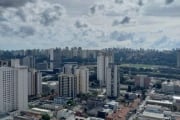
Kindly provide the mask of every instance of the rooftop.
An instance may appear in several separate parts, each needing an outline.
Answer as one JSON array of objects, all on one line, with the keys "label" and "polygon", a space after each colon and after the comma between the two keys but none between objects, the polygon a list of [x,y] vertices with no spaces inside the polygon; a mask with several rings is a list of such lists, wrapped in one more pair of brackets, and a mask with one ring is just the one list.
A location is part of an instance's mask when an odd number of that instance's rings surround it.
[{"label": "rooftop", "polygon": [[173,99],[178,100],[180,100],[180,96],[173,96]]},{"label": "rooftop", "polygon": [[50,113],[52,111],[49,110],[37,108],[32,108],[32,110],[39,112],[43,112]]},{"label": "rooftop", "polygon": [[171,102],[167,100],[160,100],[162,101],[156,100],[148,100],[147,102],[155,103],[160,104],[169,105],[173,105],[173,102]]},{"label": "rooftop", "polygon": [[155,118],[162,119],[164,118],[164,114],[157,113],[144,111],[142,115],[145,117]]}]

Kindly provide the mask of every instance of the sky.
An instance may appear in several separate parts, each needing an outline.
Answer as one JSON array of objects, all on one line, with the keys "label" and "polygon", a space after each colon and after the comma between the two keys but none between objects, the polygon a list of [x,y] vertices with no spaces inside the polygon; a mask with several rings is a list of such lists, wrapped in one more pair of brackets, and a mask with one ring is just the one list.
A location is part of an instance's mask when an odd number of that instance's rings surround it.
[{"label": "sky", "polygon": [[0,49],[6,49],[10,50],[19,49],[26,49],[41,48],[39,49],[58,47],[82,47],[86,49],[99,49],[111,47],[128,48],[139,49],[137,48],[154,49],[172,49],[180,47],[180,0],[0,0]]}]

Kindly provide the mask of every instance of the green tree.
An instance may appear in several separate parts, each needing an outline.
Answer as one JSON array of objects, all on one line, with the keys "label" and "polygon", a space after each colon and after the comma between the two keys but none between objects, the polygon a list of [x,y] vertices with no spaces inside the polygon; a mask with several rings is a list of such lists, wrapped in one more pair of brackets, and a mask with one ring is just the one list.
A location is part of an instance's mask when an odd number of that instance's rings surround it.
[{"label": "green tree", "polygon": [[68,100],[70,101],[67,101],[67,105],[72,106],[76,105],[74,104],[76,103],[72,100]]},{"label": "green tree", "polygon": [[155,85],[155,86],[157,89],[161,89],[162,85],[161,87],[161,82],[157,82]]},{"label": "green tree", "polygon": [[128,90],[126,91],[131,92],[132,90],[132,89],[130,85],[128,85]]},{"label": "green tree", "polygon": [[146,90],[142,90],[141,92],[142,96],[142,99],[145,100],[146,96]]},{"label": "green tree", "polygon": [[47,114],[43,114],[42,116],[42,120],[50,120],[50,116]]},{"label": "green tree", "polygon": [[172,110],[173,108],[173,111],[177,111],[177,109],[178,111],[177,106],[173,106]]}]

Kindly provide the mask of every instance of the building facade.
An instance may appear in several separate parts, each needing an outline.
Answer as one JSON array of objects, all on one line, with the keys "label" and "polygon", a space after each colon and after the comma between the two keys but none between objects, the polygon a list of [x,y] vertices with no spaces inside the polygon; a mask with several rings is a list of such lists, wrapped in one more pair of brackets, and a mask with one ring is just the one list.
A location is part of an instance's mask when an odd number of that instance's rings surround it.
[{"label": "building facade", "polygon": [[98,79],[100,83],[100,87],[106,86],[107,77],[106,74],[109,63],[113,63],[113,59],[112,54],[109,54],[101,52],[101,53],[98,54],[97,59],[97,79]]},{"label": "building facade", "polygon": [[42,92],[42,73],[34,69],[29,69],[28,72],[28,96],[37,96],[35,97],[41,96]]},{"label": "building facade", "polygon": [[109,67],[107,69],[107,74],[106,72],[107,78],[106,93],[108,97],[118,97],[119,93],[119,85],[120,79],[119,81],[120,76],[118,75],[120,75],[118,71],[118,66],[116,65],[109,65]]},{"label": "building facade", "polygon": [[27,66],[29,68],[35,68],[35,60],[34,56],[27,56],[22,59],[22,63],[20,63],[24,66]]},{"label": "building facade", "polygon": [[50,49],[49,51],[50,65],[50,69],[60,68],[62,63],[62,56],[61,49],[59,48],[55,48],[57,49]]},{"label": "building facade", "polygon": [[62,97],[70,97],[72,98],[76,97],[77,93],[77,77],[75,75],[71,74],[62,74],[64,73],[60,74],[58,78],[59,82],[59,96]]},{"label": "building facade", "polygon": [[147,75],[137,75],[135,78],[135,85],[136,87],[147,88],[149,87],[151,81],[151,77],[150,79]]},{"label": "building facade", "polygon": [[0,67],[0,83],[3,83],[1,84],[0,85],[0,113],[4,113],[9,112],[15,110],[24,110],[28,108],[28,75],[28,71],[27,67],[20,66],[18,67]]},{"label": "building facade", "polygon": [[89,69],[85,67],[80,67],[80,68],[75,70],[75,74],[77,78],[77,93],[80,94],[87,94],[89,91]]},{"label": "building facade", "polygon": [[178,50],[177,53],[177,67],[180,68],[180,50]]}]

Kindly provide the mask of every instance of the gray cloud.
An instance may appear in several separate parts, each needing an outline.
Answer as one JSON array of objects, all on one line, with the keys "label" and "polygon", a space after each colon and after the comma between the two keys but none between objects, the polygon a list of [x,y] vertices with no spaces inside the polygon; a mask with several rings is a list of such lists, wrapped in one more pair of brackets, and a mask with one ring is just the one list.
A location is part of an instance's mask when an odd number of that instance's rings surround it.
[{"label": "gray cloud", "polygon": [[18,28],[13,28],[7,24],[0,24],[0,36],[5,36],[5,37],[9,36],[13,37],[11,36],[20,37],[26,37],[31,36],[35,34],[35,29],[30,26],[20,26],[19,28],[17,27]]},{"label": "gray cloud", "polygon": [[7,19],[6,19],[1,16],[0,17],[0,22],[7,21]]},{"label": "gray cloud", "polygon": [[96,6],[92,6],[90,9],[90,13],[93,14],[95,14],[96,10]]},{"label": "gray cloud", "polygon": [[51,3],[57,3],[63,5],[65,8],[66,6],[66,9],[68,13],[69,14],[74,16],[75,15],[79,15],[77,16],[81,15],[88,14],[89,10],[89,7],[96,1],[98,0],[45,0]]},{"label": "gray cloud", "polygon": [[139,0],[138,3],[138,5],[143,6],[144,5],[143,0]]},{"label": "gray cloud", "polygon": [[35,0],[0,0],[0,6],[5,7],[17,7],[22,6],[28,2],[32,2]]},{"label": "gray cloud", "polygon": [[147,4],[143,7],[142,11],[143,9],[143,13],[144,15],[155,16],[167,16],[171,17],[176,16],[180,16],[180,1],[178,0],[162,0],[158,1],[154,0],[155,1],[150,1],[146,3]]},{"label": "gray cloud", "polygon": [[172,16],[170,17],[176,16],[180,16],[180,11],[179,13],[180,9],[180,6],[175,6],[167,7],[163,6],[165,7],[154,6],[150,6],[152,7],[147,7],[149,8],[145,9],[145,15],[154,16]]},{"label": "gray cloud", "polygon": [[112,26],[116,26],[122,24],[128,24],[130,22],[131,18],[127,16],[126,16],[121,20],[115,20],[113,21]]},{"label": "gray cloud", "polygon": [[121,24],[126,24],[130,22],[130,17],[126,16],[126,18],[125,16],[121,22]]},{"label": "gray cloud", "polygon": [[115,0],[115,3],[121,4],[125,1],[122,0]]},{"label": "gray cloud", "polygon": [[3,36],[9,36],[13,33],[14,33],[13,27],[12,29],[9,25],[5,24],[0,24],[0,34],[1,38]]},{"label": "gray cloud", "polygon": [[23,10],[22,9],[18,9],[16,12],[16,14],[24,23],[26,20],[26,16]]},{"label": "gray cloud", "polygon": [[127,1],[119,0],[102,0],[102,2],[95,3],[95,4],[90,7],[90,13],[93,15],[102,14],[100,15],[106,16],[115,17],[119,16],[124,17],[128,15],[129,16],[133,15],[134,16],[139,13],[139,9],[141,8],[139,4],[140,4],[142,3],[138,0],[125,0]]},{"label": "gray cloud", "polygon": [[110,39],[111,39],[115,40],[120,41],[133,40],[134,39],[134,35],[135,34],[131,33],[122,32],[115,31],[110,34]]},{"label": "gray cloud", "polygon": [[88,24],[84,23],[79,20],[77,20],[74,25],[75,25],[76,28],[87,28],[88,26]]},{"label": "gray cloud", "polygon": [[31,36],[35,34],[35,29],[30,26],[21,26],[17,32],[17,34],[18,34],[22,37],[26,37]]},{"label": "gray cloud", "polygon": [[170,4],[174,2],[174,0],[165,0],[166,4]]},{"label": "gray cloud", "polygon": [[61,12],[63,11],[61,7],[62,6],[55,5],[54,7],[46,9],[46,10],[41,13],[41,18],[40,23],[47,26],[48,25],[52,24],[56,21],[60,19],[60,17],[65,13]]},{"label": "gray cloud", "polygon": [[96,13],[104,10],[105,9],[105,5],[103,4],[94,4],[94,5],[90,7],[90,13],[92,14],[96,14]]}]

